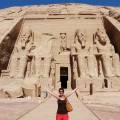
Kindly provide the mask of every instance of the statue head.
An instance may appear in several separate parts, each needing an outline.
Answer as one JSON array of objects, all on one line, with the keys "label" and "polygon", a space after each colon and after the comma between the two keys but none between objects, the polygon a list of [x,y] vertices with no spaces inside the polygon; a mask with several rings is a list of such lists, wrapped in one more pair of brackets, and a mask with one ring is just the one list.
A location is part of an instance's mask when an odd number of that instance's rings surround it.
[{"label": "statue head", "polygon": [[21,45],[22,49],[25,49],[26,45],[30,40],[29,38],[32,36],[32,31],[30,30],[26,32],[21,35]]},{"label": "statue head", "polygon": [[86,32],[81,32],[78,28],[75,33],[75,42],[78,41],[81,45],[82,48],[85,48],[86,41],[85,36],[86,38],[85,33]]},{"label": "statue head", "polygon": [[98,38],[98,40],[102,45],[106,45],[107,41],[107,37],[105,33],[98,28],[95,34],[95,38]]},{"label": "statue head", "polygon": [[67,38],[66,37],[66,33],[60,33],[60,37],[63,39]]}]

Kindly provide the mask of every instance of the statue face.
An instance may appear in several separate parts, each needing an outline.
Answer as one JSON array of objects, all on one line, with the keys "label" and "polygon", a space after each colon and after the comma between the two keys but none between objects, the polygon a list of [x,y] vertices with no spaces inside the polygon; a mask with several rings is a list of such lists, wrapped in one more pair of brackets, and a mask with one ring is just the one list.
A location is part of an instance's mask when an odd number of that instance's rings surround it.
[{"label": "statue face", "polygon": [[104,32],[99,29],[97,29],[97,34],[99,41],[101,44],[105,45],[107,41],[107,37]]},{"label": "statue face", "polygon": [[21,41],[21,45],[22,49],[25,49],[26,45],[27,42],[28,44],[30,35],[25,33],[25,34],[22,35]]},{"label": "statue face", "polygon": [[66,33],[60,33],[60,37],[63,39],[67,38],[66,37]]},{"label": "statue face", "polygon": [[78,40],[80,43],[82,48],[85,48],[85,44],[86,40],[85,42],[85,37],[83,33],[78,32]]},{"label": "statue face", "polygon": [[105,45],[107,41],[106,42],[106,37],[103,33],[100,37],[102,43],[103,42]]}]

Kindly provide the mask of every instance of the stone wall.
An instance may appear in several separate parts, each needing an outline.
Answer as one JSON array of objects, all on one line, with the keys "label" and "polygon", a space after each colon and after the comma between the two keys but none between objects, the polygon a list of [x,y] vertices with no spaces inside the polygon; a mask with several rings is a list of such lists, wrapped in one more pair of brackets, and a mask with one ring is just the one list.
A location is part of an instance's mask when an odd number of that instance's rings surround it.
[{"label": "stone wall", "polygon": [[[95,12],[94,13],[93,8],[86,7],[83,9],[79,6],[64,6],[63,4],[61,9],[59,5],[54,8],[46,5],[44,10],[42,7],[31,7],[29,10],[28,8],[26,13],[23,17],[23,21],[15,18],[16,22],[10,19],[4,20],[2,24],[5,32],[6,35],[0,34],[0,69],[1,67],[0,87],[1,93],[7,95],[7,97],[23,97],[28,96],[45,98],[46,96],[45,88],[54,89],[58,89],[59,87],[63,87],[69,89],[73,89],[76,87],[80,87],[80,91],[90,91],[90,86],[92,85],[94,91],[113,91],[114,88],[118,90],[120,89],[120,62],[119,58],[120,52],[120,23],[112,17],[108,17],[107,14],[102,13],[100,9],[94,8]],[[5,81],[11,81],[6,85]],[[60,9],[60,14],[56,12]],[[10,28],[9,26],[10,22],[12,22]],[[76,11],[72,11],[75,9],[76,7]],[[107,15],[104,18],[103,15]]]},{"label": "stone wall", "polygon": [[8,64],[12,51],[14,47],[14,45],[16,41],[18,35],[21,27],[22,20],[20,20],[20,21],[16,23],[16,24],[6,36],[5,36],[0,45],[0,70],[8,69],[7,68]]},{"label": "stone wall", "polygon": [[116,53],[118,53],[120,57],[120,23],[116,20],[114,18],[108,17],[104,17],[103,21],[104,19],[104,25],[107,33],[110,39],[112,44],[114,45]]}]

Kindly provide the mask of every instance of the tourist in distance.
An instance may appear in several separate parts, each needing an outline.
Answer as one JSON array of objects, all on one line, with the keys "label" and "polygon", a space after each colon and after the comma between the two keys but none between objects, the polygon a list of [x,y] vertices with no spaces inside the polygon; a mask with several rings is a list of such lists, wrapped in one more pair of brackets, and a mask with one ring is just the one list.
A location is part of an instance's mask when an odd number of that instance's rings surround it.
[{"label": "tourist in distance", "polygon": [[52,92],[46,88],[47,92],[49,93],[57,99],[58,107],[56,115],[56,120],[69,120],[68,113],[68,111],[66,107],[67,99],[67,97],[71,96],[75,91],[76,93],[76,90],[80,89],[78,88],[77,88],[73,90],[67,95],[64,94],[64,88],[59,88],[59,94],[58,95]]}]

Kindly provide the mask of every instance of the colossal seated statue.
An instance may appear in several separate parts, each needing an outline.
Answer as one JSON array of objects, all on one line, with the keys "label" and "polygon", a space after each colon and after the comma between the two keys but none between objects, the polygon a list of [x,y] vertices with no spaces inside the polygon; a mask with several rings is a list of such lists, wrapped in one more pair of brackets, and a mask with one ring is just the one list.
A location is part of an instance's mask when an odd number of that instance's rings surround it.
[{"label": "colossal seated statue", "polygon": [[[36,48],[35,49],[31,51],[31,53],[35,58],[35,76],[40,80],[41,90],[41,96],[43,96],[45,91],[44,88],[45,87],[51,87],[52,85],[52,81],[50,77],[51,62],[53,57],[52,54],[53,43],[54,39],[57,39],[52,35],[54,34],[46,33],[42,33],[40,36],[40,38],[38,42],[38,44],[36,44]],[[51,72],[53,72],[52,74],[54,75],[54,71]]]},{"label": "colossal seated statue", "polygon": [[[73,45],[71,49],[73,57],[74,57],[78,57],[76,59],[78,62],[77,61],[79,69],[78,73],[80,77],[84,77],[85,76],[88,69],[87,68],[87,63],[85,62],[89,62],[85,60],[87,60],[86,56],[88,56],[88,50],[89,52],[88,48],[89,48],[86,43],[86,33],[85,32],[81,32],[78,28],[78,30],[76,30],[74,37],[74,41]],[[74,65],[76,62],[74,60],[74,58],[73,59],[74,63],[73,64],[73,66],[76,66]],[[76,72],[75,70],[74,74]]]},{"label": "colossal seated statue", "polygon": [[[19,78],[24,78],[25,74],[25,71],[27,64],[28,57],[31,51],[34,47],[32,37],[32,31],[26,31],[25,33],[21,34],[20,38],[20,42],[19,40],[18,43],[16,47],[16,51],[15,49],[13,56],[11,60],[11,71],[10,75],[11,77],[15,77],[15,76]],[[17,73],[16,75],[16,71],[17,69]]]},{"label": "colossal seated statue", "polygon": [[47,33],[43,33],[42,35],[41,33],[40,44],[36,45],[36,49],[33,50],[32,53],[35,57],[36,74],[38,76],[40,76],[47,77],[48,79],[49,75],[51,62],[52,56],[52,48],[53,40],[56,38],[51,34]]},{"label": "colossal seated statue", "polygon": [[104,75],[105,77],[109,77],[113,76],[113,71],[112,73],[113,69],[112,71],[113,68],[112,67],[111,56],[112,58],[114,53],[115,54],[114,48],[110,43],[109,39],[105,33],[106,32],[104,32],[99,29],[97,29],[96,33],[94,35],[94,45],[95,55],[100,56],[99,58],[101,59],[102,67],[101,66]]}]

